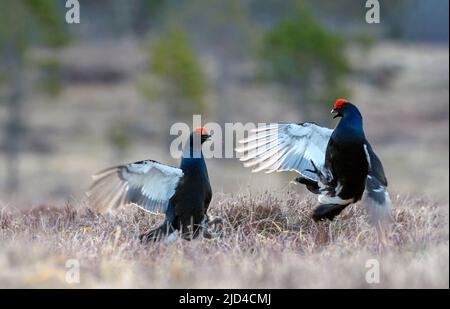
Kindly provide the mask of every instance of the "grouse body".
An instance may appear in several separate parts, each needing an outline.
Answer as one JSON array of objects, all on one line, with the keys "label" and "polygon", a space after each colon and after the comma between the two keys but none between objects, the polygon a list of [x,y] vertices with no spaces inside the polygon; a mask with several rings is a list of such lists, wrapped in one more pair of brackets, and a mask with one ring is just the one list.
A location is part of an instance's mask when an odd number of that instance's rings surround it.
[{"label": "grouse body", "polygon": [[179,168],[172,167],[152,160],[146,160],[114,167],[94,175],[94,181],[88,193],[89,203],[92,208],[101,213],[116,209],[129,204],[137,206],[147,211],[165,213],[165,220],[161,226],[140,236],[141,241],[157,240],[174,232],[180,232],[182,237],[186,239],[191,239],[197,237],[202,232],[205,237],[213,237],[207,230],[210,222],[207,212],[212,196],[212,192],[207,169],[202,150],[202,144],[211,138],[205,128],[199,128],[192,133],[186,143]]},{"label": "grouse body", "polygon": [[305,185],[312,192],[318,195],[319,206],[313,211],[313,219],[317,221],[325,219],[331,220],[350,204],[358,202],[366,192],[366,202],[370,220],[375,224],[390,221],[390,199],[386,190],[387,182],[382,164],[367,140],[363,128],[363,119],[357,107],[348,101],[341,99],[334,104],[332,112],[336,114],[334,118],[341,118],[334,131],[310,122],[295,124],[272,124],[260,127],[254,130],[255,134],[241,141],[244,146],[235,150],[245,154],[241,159],[246,167],[254,167],[253,172],[296,171],[301,175],[295,181]]}]

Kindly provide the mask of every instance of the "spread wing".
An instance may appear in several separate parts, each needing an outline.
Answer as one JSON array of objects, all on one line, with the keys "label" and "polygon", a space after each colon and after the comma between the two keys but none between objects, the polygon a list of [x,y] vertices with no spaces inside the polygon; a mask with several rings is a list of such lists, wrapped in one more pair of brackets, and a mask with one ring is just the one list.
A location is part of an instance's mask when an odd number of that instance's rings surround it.
[{"label": "spread wing", "polygon": [[310,122],[298,124],[272,124],[259,127],[251,132],[255,133],[240,142],[243,146],[235,150],[239,153],[247,153],[240,160],[244,162],[244,166],[249,167],[253,167],[253,172],[265,171],[267,174],[276,171],[295,171],[308,178],[317,181],[317,175],[309,170],[313,170],[314,167],[311,161],[320,169],[324,166],[326,149],[333,130],[318,125]]},{"label": "spread wing", "polygon": [[144,161],[136,162],[107,169],[93,176],[94,182],[91,186],[87,194],[90,207],[96,211],[102,213],[116,209],[127,204],[133,204],[147,211],[166,213],[170,198],[174,195],[178,184],[183,175],[183,173],[181,169],[165,165],[155,161],[149,160]]}]

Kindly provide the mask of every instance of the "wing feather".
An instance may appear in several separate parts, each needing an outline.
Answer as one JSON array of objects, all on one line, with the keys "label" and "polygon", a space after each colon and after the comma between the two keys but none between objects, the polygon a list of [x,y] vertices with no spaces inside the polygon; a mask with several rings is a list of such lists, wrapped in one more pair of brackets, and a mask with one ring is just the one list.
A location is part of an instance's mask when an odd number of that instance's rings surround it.
[{"label": "wing feather", "polygon": [[251,131],[254,134],[240,141],[241,146],[235,150],[239,153],[244,153],[240,160],[244,162],[244,166],[253,168],[252,172],[265,171],[267,174],[275,171],[295,171],[310,179],[317,180],[317,176],[307,170],[313,169],[312,160],[319,169],[323,167],[325,163],[325,154],[327,145],[333,130],[318,125],[314,123],[307,122],[300,124],[271,124],[259,127]]},{"label": "wing feather", "polygon": [[132,204],[150,212],[166,212],[170,199],[175,193],[178,184],[183,175],[183,173],[181,169],[165,165],[155,161],[148,160],[138,162],[114,167],[102,171],[93,176],[94,181],[87,193],[90,207],[94,210],[101,213],[117,209],[128,204]]}]

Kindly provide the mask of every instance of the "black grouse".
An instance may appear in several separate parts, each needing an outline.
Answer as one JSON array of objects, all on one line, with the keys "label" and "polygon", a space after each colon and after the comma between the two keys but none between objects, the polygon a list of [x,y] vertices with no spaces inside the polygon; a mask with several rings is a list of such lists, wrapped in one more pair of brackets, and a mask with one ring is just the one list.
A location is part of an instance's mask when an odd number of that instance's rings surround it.
[{"label": "black grouse", "polygon": [[207,169],[202,150],[202,144],[211,137],[205,128],[198,128],[191,134],[184,148],[180,168],[170,166],[151,160],[146,160],[114,167],[103,171],[93,176],[94,182],[88,192],[89,202],[92,209],[101,213],[116,209],[124,205],[130,204],[135,205],[147,211],[165,213],[165,220],[161,226],[144,234],[140,235],[140,239],[144,242],[151,240],[158,240],[167,235],[177,235],[179,231],[184,239],[191,239],[197,237],[201,231],[204,237],[209,238],[217,235],[208,231],[208,226],[212,224],[207,214],[208,209],[212,196],[212,192]]},{"label": "black grouse", "polygon": [[235,151],[246,153],[241,159],[246,167],[254,167],[253,172],[264,171],[268,173],[276,171],[297,171],[300,175],[295,181],[305,185],[309,191],[319,195],[318,200],[320,204],[313,212],[313,217],[315,221],[326,219],[331,220],[350,204],[355,203],[362,199],[364,192],[366,192],[366,203],[370,221],[378,227],[389,223],[390,219],[391,205],[389,196],[386,190],[388,183],[380,160],[365,137],[362,116],[356,106],[344,99],[339,99],[334,105],[332,111],[336,115],[332,118],[341,118],[334,131],[310,122],[295,124],[272,124],[259,127],[254,130],[255,134],[241,141],[243,146]]}]

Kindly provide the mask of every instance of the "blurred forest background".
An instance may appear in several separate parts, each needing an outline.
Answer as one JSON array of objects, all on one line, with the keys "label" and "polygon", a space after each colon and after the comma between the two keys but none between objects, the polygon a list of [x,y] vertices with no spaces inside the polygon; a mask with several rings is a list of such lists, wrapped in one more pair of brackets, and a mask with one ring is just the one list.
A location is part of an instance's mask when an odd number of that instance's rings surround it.
[{"label": "blurred forest background", "polygon": [[[108,166],[149,158],[174,165],[179,163],[169,155],[169,128],[175,121],[192,122],[192,114],[201,114],[204,122],[292,122],[315,121],[328,126],[335,125],[329,115],[330,105],[340,97],[348,98],[359,106],[364,116],[367,135],[384,162],[392,191],[415,195],[428,195],[447,204],[449,181],[449,93],[448,0],[409,0],[381,1],[381,24],[367,24],[365,1],[355,0],[328,1],[272,0],[186,0],[80,0],[81,23],[68,25],[65,21],[65,0],[0,0],[0,206],[20,207],[52,202],[79,201],[90,182],[90,175]],[[221,192],[287,188],[287,175],[253,175],[235,159],[210,159],[208,164],[214,191]]]}]

